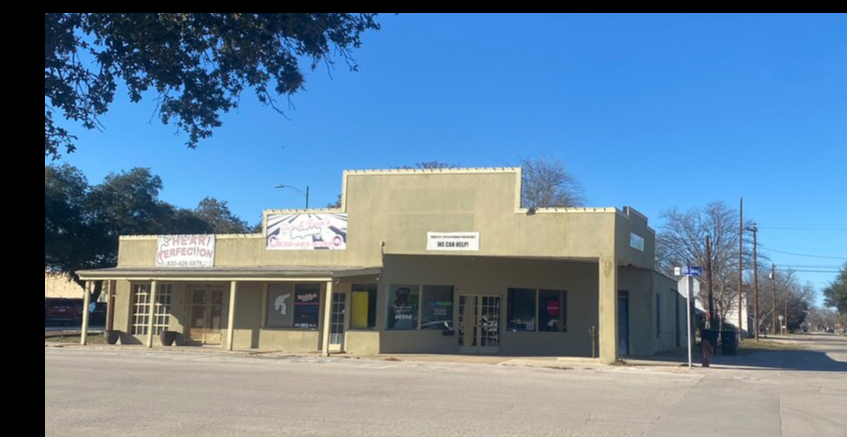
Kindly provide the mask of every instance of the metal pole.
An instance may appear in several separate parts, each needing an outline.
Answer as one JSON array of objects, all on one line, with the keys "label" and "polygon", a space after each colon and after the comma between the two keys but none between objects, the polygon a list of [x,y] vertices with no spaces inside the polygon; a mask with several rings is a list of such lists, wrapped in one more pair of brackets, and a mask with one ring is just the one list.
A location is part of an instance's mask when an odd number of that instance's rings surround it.
[{"label": "metal pole", "polygon": [[706,235],[706,252],[707,260],[706,264],[707,272],[707,280],[708,302],[708,309],[709,315],[708,326],[709,330],[714,328],[715,319],[713,294],[712,285],[712,271],[711,248],[710,236]]},{"label": "metal pole", "polygon": [[693,290],[693,276],[687,276],[688,284],[686,296],[687,310],[687,327],[688,349],[688,366],[690,370],[692,367],[692,331],[691,308],[691,297]]},{"label": "metal pole", "polygon": [[757,265],[758,267],[757,250],[757,227],[753,226],[751,230],[753,234],[753,238],[754,246],[753,250],[754,266],[754,318],[755,340],[759,342],[759,297],[758,276],[758,272]]},{"label": "metal pole", "polygon": [[309,207],[309,187],[307,184],[305,194],[306,201],[306,205],[305,206],[307,210]]},{"label": "metal pole", "polygon": [[775,282],[776,278],[775,273],[775,265],[772,264],[771,281],[772,279],[772,319],[773,333],[776,334],[777,332],[777,314],[776,305]]},{"label": "metal pole", "polygon": [[739,269],[738,276],[739,274],[738,283],[738,319],[739,341],[741,341],[743,337],[742,332],[742,308],[744,307],[743,296],[743,221],[743,196],[740,200],[739,221]]}]

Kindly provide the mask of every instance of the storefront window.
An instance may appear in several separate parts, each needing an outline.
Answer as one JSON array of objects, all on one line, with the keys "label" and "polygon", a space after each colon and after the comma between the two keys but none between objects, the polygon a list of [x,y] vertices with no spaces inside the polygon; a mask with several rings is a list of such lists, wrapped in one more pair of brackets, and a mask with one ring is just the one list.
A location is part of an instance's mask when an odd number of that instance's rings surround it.
[{"label": "storefront window", "polygon": [[567,310],[566,299],[567,295],[566,291],[548,290],[539,290],[538,313],[539,321],[538,330],[549,332],[566,332]]},{"label": "storefront window", "polygon": [[290,284],[272,284],[268,286],[267,300],[267,310],[266,327],[273,328],[289,328],[293,327],[293,301],[293,291]]},{"label": "storefront window", "polygon": [[413,285],[390,285],[388,288],[388,299],[387,324],[386,326],[388,330],[413,330],[417,328],[419,305],[419,286]]},{"label": "storefront window", "polygon": [[376,319],[377,288],[376,284],[353,284],[352,288],[351,305],[352,307],[350,325],[351,329],[375,329]]},{"label": "storefront window", "polygon": [[311,329],[317,329],[318,325],[320,304],[320,296],[321,294],[320,285],[316,284],[296,284],[294,295],[294,311],[293,318],[294,328]]},{"label": "storefront window", "polygon": [[536,290],[532,289],[510,288],[508,291],[508,325],[507,329],[514,332],[519,331],[536,331]]},{"label": "storefront window", "polygon": [[421,329],[432,329],[437,330],[452,329],[453,319],[453,286],[423,286],[423,304],[421,312]]}]

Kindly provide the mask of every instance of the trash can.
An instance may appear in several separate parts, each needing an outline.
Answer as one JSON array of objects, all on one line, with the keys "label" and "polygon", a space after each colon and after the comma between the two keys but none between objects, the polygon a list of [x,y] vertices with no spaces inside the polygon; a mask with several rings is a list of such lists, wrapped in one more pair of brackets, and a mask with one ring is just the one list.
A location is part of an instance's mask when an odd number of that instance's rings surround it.
[{"label": "trash can", "polygon": [[701,341],[708,341],[712,348],[713,354],[717,350],[718,340],[718,331],[714,329],[701,329]]},{"label": "trash can", "polygon": [[720,332],[721,340],[721,350],[722,354],[727,355],[737,355],[739,345],[738,332],[730,330],[724,330]]}]

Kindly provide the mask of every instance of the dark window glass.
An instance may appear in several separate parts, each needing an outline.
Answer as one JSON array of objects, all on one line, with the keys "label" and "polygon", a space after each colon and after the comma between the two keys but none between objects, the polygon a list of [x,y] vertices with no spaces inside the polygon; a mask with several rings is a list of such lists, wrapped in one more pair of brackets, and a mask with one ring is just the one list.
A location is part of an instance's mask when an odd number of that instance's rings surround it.
[{"label": "dark window glass", "polygon": [[293,327],[294,294],[290,284],[272,284],[268,286],[267,300],[266,327],[275,328],[289,328]]},{"label": "dark window glass", "polygon": [[539,322],[538,331],[555,332],[566,332],[567,310],[566,299],[567,295],[566,291],[550,290],[539,290],[539,297],[538,312]]},{"label": "dark window glass", "polygon": [[452,329],[453,317],[453,286],[424,286],[422,295],[423,301],[423,305],[421,311],[421,329],[433,329],[437,330]]},{"label": "dark window glass", "polygon": [[321,291],[319,284],[295,284],[294,300],[293,327],[305,329],[317,329],[319,317]]},{"label": "dark window glass", "polygon": [[508,322],[507,329],[510,331],[536,331],[536,290],[532,289],[510,288],[508,291]]},{"label": "dark window glass", "polygon": [[419,305],[419,287],[414,285],[392,285],[388,287],[387,305],[388,303],[386,328],[389,330],[413,330],[417,329]]}]

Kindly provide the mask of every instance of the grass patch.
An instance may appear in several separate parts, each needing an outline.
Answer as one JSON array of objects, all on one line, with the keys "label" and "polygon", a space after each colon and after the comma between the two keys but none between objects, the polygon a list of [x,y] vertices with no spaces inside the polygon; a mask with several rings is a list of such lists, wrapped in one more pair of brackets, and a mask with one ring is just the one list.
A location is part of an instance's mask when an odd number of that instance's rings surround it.
[{"label": "grass patch", "polygon": [[800,350],[804,349],[802,345],[765,339],[760,339],[758,342],[753,339],[746,339],[740,343],[739,352],[742,353],[750,353],[762,351],[781,351]]}]

